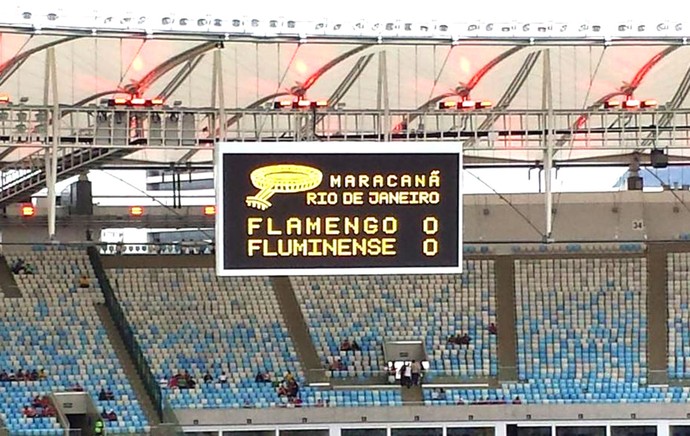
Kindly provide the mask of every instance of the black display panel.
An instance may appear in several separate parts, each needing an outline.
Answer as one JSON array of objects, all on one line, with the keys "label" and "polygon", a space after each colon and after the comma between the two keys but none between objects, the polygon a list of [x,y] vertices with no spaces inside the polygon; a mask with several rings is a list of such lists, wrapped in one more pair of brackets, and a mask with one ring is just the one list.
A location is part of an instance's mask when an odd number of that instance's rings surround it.
[{"label": "black display panel", "polygon": [[252,151],[237,150],[236,144],[222,144],[219,149],[217,200],[219,206],[218,229],[218,271],[220,275],[268,275],[365,274],[408,273],[459,273],[461,264],[461,192],[460,188],[461,158],[458,144],[434,143],[416,143],[418,152],[400,151],[402,144],[338,144],[338,152],[324,153],[324,143],[294,143],[281,145],[245,144]]}]

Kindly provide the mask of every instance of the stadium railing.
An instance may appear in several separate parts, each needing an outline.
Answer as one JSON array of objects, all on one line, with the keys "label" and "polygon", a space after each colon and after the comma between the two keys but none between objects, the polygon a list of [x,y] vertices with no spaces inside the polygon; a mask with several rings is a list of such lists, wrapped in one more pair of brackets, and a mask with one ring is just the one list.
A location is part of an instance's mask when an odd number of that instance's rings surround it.
[{"label": "stadium railing", "polygon": [[153,404],[156,408],[156,412],[161,422],[164,422],[163,407],[164,402],[161,390],[158,381],[151,371],[144,354],[135,337],[133,329],[129,323],[111,286],[101,262],[97,248],[91,245],[87,250],[96,275],[104,295],[106,305],[111,316],[135,365],[136,370],[144,385],[145,389]]}]

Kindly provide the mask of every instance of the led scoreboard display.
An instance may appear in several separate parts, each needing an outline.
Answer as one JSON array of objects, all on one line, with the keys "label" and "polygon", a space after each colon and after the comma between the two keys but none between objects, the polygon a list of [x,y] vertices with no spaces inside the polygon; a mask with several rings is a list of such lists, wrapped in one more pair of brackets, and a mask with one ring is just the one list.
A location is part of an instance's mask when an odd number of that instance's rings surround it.
[{"label": "led scoreboard display", "polygon": [[294,275],[419,273],[457,273],[461,271],[461,176],[462,160],[459,143],[294,143],[220,143],[216,149],[217,220],[217,267],[219,275]]}]

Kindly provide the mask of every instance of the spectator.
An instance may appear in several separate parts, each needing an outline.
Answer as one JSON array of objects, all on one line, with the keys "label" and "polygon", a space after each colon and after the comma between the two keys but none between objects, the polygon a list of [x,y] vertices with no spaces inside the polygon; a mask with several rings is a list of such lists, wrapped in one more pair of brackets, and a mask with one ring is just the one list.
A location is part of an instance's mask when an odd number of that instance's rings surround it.
[{"label": "spectator", "polygon": [[33,398],[32,403],[32,407],[37,408],[41,407],[43,406],[43,402],[41,396],[39,395],[37,395]]},{"label": "spectator", "polygon": [[82,386],[81,386],[78,382],[74,384],[70,390],[74,392],[83,392],[84,390]]},{"label": "spectator", "polygon": [[38,415],[36,410],[35,408],[30,406],[31,405],[26,405],[23,410],[23,415],[28,418],[34,418]]},{"label": "spectator", "polygon": [[27,263],[24,268],[24,273],[28,275],[30,275],[34,274],[35,270],[35,267],[31,264]]},{"label": "spectator", "polygon": [[48,404],[43,407],[42,412],[42,416],[45,417],[55,417],[56,415],[56,410],[52,405]]},{"label": "spectator", "polygon": [[106,401],[107,399],[107,394],[105,390],[105,388],[102,388],[99,393],[98,398],[99,401]]},{"label": "spectator", "polygon": [[488,328],[489,334],[493,335],[497,335],[497,328],[495,324],[491,322]]},{"label": "spectator", "polygon": [[295,378],[293,374],[288,370],[285,375],[284,377],[284,381],[289,383],[290,382],[294,382],[295,380]]},{"label": "spectator", "polygon": [[180,389],[186,389],[189,387],[188,384],[188,378],[184,377],[179,377],[177,380],[177,387]]},{"label": "spectator", "polygon": [[399,368],[401,388],[402,386],[406,386],[409,388],[411,385],[411,369],[410,365],[403,363],[403,365]]},{"label": "spectator", "polygon": [[361,347],[360,346],[355,339],[354,341],[353,339],[351,346],[352,351],[361,351]]},{"label": "spectator", "polygon": [[222,372],[220,376],[219,377],[219,382],[222,384],[227,384],[227,376],[225,372]]},{"label": "spectator", "polygon": [[41,380],[45,380],[47,376],[44,369],[42,368],[41,368],[38,373],[38,379]]},{"label": "spectator", "polygon": [[340,358],[334,358],[331,362],[328,368],[332,371],[341,371],[345,370],[345,366]]},{"label": "spectator", "polygon": [[205,383],[212,383],[213,381],[213,377],[208,370],[203,377],[204,384]]},{"label": "spectator", "polygon": [[113,422],[118,420],[118,418],[114,410],[112,408],[108,413],[106,417],[108,421]]},{"label": "spectator", "polygon": [[169,387],[169,381],[164,375],[160,378],[159,383],[160,388],[165,388]]},{"label": "spectator", "polygon": [[347,352],[352,350],[352,345],[349,340],[350,339],[343,339],[345,340],[341,341],[340,347],[340,351],[342,351]]},{"label": "spectator", "polygon": [[79,287],[83,289],[88,288],[89,288],[90,284],[90,280],[89,279],[86,275],[82,275],[79,280]]},{"label": "spectator", "polygon": [[95,424],[94,426],[94,430],[93,434],[97,436],[103,435],[104,433],[104,424],[102,420],[103,419],[98,419]]},{"label": "spectator", "polygon": [[517,405],[518,405],[522,404],[522,401],[520,397],[518,396],[517,396],[513,399],[512,404]]},{"label": "spectator", "polygon": [[39,379],[39,375],[37,370],[35,369],[31,372],[30,376],[30,380],[32,381],[36,381]]},{"label": "spectator", "polygon": [[411,384],[418,386],[420,382],[421,366],[421,364],[415,360],[412,360],[410,367],[411,367]]},{"label": "spectator", "polygon": [[405,365],[405,370],[404,374],[405,380],[405,384],[408,388],[409,389],[412,385],[412,366],[410,365]]},{"label": "spectator", "polygon": [[262,383],[271,383],[271,379],[270,375],[267,371],[263,372],[259,371],[256,376],[255,378],[255,382]]},{"label": "spectator", "polygon": [[16,374],[15,381],[23,381],[25,380],[25,376],[23,370],[20,368],[17,372]]},{"label": "spectator", "polygon": [[9,374],[4,370],[3,369],[1,373],[0,371],[0,382],[8,382],[10,381]]},{"label": "spectator", "polygon": [[446,400],[446,393],[444,389],[442,388],[433,388],[431,396],[433,401],[434,400]]},{"label": "spectator", "polygon": [[323,399],[319,398],[316,403],[315,407],[325,407],[325,403],[324,403]]},{"label": "spectator", "polygon": [[26,267],[25,260],[24,262],[23,258],[18,258],[18,259],[14,261],[11,267],[13,274],[20,274],[25,271]]},{"label": "spectator", "polygon": [[114,401],[115,399],[114,393],[109,389],[106,392],[106,400],[109,401]]}]

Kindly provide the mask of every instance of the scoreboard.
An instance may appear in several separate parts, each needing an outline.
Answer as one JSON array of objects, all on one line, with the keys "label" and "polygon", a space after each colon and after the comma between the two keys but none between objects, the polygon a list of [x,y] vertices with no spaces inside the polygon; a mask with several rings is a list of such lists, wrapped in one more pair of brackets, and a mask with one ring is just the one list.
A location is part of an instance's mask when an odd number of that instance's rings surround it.
[{"label": "scoreboard", "polygon": [[462,263],[462,201],[461,180],[462,156],[460,143],[430,142],[409,143],[355,142],[288,142],[282,143],[220,143],[216,150],[216,193],[217,197],[216,244],[217,272],[221,276],[286,275],[460,273]]}]

